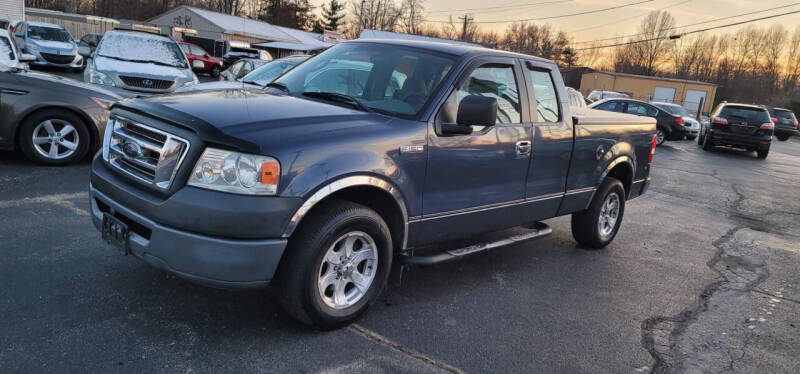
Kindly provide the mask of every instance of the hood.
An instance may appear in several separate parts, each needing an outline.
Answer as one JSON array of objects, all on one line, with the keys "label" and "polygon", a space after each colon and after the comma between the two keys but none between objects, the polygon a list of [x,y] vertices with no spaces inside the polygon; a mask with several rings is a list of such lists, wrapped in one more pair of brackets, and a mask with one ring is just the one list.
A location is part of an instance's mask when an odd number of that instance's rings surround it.
[{"label": "hood", "polygon": [[173,80],[177,77],[186,80],[190,80],[194,78],[191,69],[166,66],[150,63],[145,63],[125,61],[100,56],[96,56],[93,60],[96,70],[105,73],[112,73],[124,75],[132,75],[140,77]]},{"label": "hood", "polygon": [[251,88],[256,89],[261,88],[258,86],[244,83],[236,81],[219,81],[215,82],[202,83],[195,85],[189,86],[185,86],[175,90],[176,93],[189,92],[199,91],[218,90],[224,90],[247,89]]},{"label": "hood", "polygon": [[73,54],[77,53],[75,44],[70,42],[64,42],[54,41],[39,39],[28,39],[27,43],[38,45],[40,47],[46,52],[49,50],[55,50],[63,52],[68,52],[64,54]]},{"label": "hood", "polygon": [[20,71],[18,74],[25,77],[32,78],[48,82],[56,83],[57,85],[52,87],[67,86],[74,89],[76,88],[86,90],[88,95],[92,93],[105,96],[109,99],[117,100],[121,99],[118,95],[102,88],[98,85],[94,85],[78,81],[73,79],[37,71]]}]

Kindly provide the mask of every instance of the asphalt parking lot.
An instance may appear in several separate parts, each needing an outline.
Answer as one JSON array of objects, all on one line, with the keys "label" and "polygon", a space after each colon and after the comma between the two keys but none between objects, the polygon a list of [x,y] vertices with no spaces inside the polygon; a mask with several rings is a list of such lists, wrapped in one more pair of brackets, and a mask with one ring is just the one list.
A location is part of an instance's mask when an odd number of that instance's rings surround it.
[{"label": "asphalt parking lot", "polygon": [[649,193],[628,203],[621,232],[606,250],[592,251],[576,247],[570,233],[568,216],[546,221],[555,232],[549,237],[438,266],[411,269],[393,280],[377,304],[353,326],[332,332],[310,331],[281,313],[270,292],[231,292],[201,287],[162,273],[103,244],[88,215],[88,162],[58,169],[31,164],[18,154],[0,152],[0,283],[0,373],[52,372],[189,372],[200,373],[233,372],[415,373],[422,372],[617,372],[798,372],[800,366],[800,143],[796,138],[787,142],[774,141],[769,158],[759,161],[754,154],[733,150],[702,151],[693,141],[669,142],[657,150]]}]

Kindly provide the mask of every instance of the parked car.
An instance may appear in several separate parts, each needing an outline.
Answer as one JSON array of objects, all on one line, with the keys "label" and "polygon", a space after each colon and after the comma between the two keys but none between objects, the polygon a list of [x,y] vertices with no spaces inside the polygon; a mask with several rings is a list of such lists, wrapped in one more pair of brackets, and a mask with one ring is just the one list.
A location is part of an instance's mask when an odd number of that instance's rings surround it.
[{"label": "parked car", "polygon": [[570,87],[566,87],[566,90],[569,101],[570,106],[574,109],[580,109],[582,110],[587,108],[587,104],[585,99],[581,93],[581,92],[577,90]]},{"label": "parked car", "polygon": [[84,74],[84,81],[104,86],[124,97],[140,96],[172,92],[179,87],[197,84],[198,80],[182,50],[174,40],[167,36],[132,30],[112,30],[106,32],[93,54],[85,47],[81,47],[81,53],[89,59]]},{"label": "parked car", "polygon": [[641,101],[630,99],[604,99],[590,104],[589,108],[650,117],[657,119],[657,144],[661,145],[667,140],[683,140],[686,131],[683,118],[658,108],[653,105]]},{"label": "parked car", "polygon": [[20,54],[13,40],[13,37],[7,32],[0,31],[0,63],[10,68],[28,69],[28,62],[34,61],[37,57],[27,54]]},{"label": "parked car", "polygon": [[222,81],[202,83],[195,85],[180,88],[174,92],[185,92],[209,90],[248,88],[263,88],[269,83],[282,74],[310,57],[305,55],[292,56],[272,61],[260,66],[243,77],[233,81]]},{"label": "parked car", "polygon": [[0,94],[0,149],[7,150],[20,149],[30,160],[49,165],[63,165],[81,160],[90,152],[97,151],[102,143],[102,137],[109,114],[109,107],[120,98],[117,95],[97,87],[54,75],[7,66],[0,63],[0,86],[3,90]]},{"label": "parked car", "polygon": [[685,108],[677,104],[662,102],[649,102],[657,107],[674,115],[679,116],[684,120],[684,131],[685,137],[693,141],[699,133],[701,123],[689,115]]},{"label": "parked car", "polygon": [[[364,312],[384,288],[394,259],[409,264],[432,264],[547,235],[552,230],[540,220],[572,213],[572,236],[587,248],[601,248],[611,243],[622,222],[626,201],[646,192],[655,144],[655,120],[643,117],[591,111],[586,115],[572,115],[556,63],[532,56],[461,45],[403,40],[387,41],[354,41],[337,44],[271,82],[267,90],[248,90],[246,100],[230,91],[209,91],[122,101],[114,106],[103,149],[93,160],[90,185],[92,220],[106,241],[149,264],[197,282],[228,288],[261,288],[274,281],[281,304],[292,316],[309,325],[330,328],[348,323]],[[520,225],[530,227],[525,233],[482,244],[430,254],[416,253],[412,249],[448,240],[461,239]]]},{"label": "parked car", "polygon": [[273,58],[267,51],[253,48],[250,47],[249,43],[244,43],[236,41],[228,41],[226,44],[226,49],[223,55],[223,64],[226,69],[230,67],[235,62],[243,58],[257,59],[265,61],[271,61]]},{"label": "parked car", "polygon": [[[97,46],[102,38],[103,34],[95,33],[85,34],[79,41],[78,44],[79,48],[84,47],[88,48],[90,52],[90,55],[93,54]],[[86,60],[84,58],[84,63]]]},{"label": "parked car", "polygon": [[698,143],[706,151],[711,150],[716,146],[728,146],[741,147],[749,151],[756,151],[758,158],[767,158],[770,149],[772,136],[774,132],[775,126],[767,109],[763,106],[722,102],[713,110],[710,125],[704,125],[698,138]]},{"label": "parked car", "polygon": [[179,44],[188,59],[190,64],[195,72],[208,74],[215,78],[219,77],[223,67],[222,60],[210,55],[202,48],[194,44],[186,42],[180,42]]},{"label": "parked car", "polygon": [[775,126],[774,135],[781,141],[787,141],[791,135],[798,135],[798,121],[794,113],[790,109],[779,108],[768,106],[767,108]]},{"label": "parked car", "polygon": [[15,25],[13,33],[17,47],[24,53],[37,57],[35,61],[29,63],[34,66],[47,66],[79,70],[83,65],[83,58],[78,53],[78,46],[70,34],[63,26],[47,23],[22,21]]},{"label": "parked car", "polygon": [[259,59],[247,58],[243,58],[236,61],[220,74],[221,80],[233,81],[237,81],[239,80],[252,71],[267,63],[268,61]]},{"label": "parked car", "polygon": [[593,102],[605,99],[614,98],[630,98],[629,95],[612,91],[594,90],[586,97],[589,101]]}]

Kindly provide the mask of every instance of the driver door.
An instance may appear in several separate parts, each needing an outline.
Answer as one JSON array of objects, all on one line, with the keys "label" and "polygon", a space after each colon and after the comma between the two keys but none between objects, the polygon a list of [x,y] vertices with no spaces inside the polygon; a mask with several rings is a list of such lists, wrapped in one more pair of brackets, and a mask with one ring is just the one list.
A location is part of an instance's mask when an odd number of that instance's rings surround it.
[{"label": "driver door", "polygon": [[[428,136],[428,164],[423,195],[423,217],[419,226],[416,246],[495,230],[522,224],[524,215],[520,204],[525,198],[525,183],[529,165],[531,132],[527,94],[518,60],[510,58],[481,58],[471,64],[460,76],[447,99],[429,125]],[[496,98],[498,105],[497,117],[495,126],[473,126],[473,133],[466,135],[451,135],[441,134],[439,123],[456,123],[459,102],[469,94]]]}]

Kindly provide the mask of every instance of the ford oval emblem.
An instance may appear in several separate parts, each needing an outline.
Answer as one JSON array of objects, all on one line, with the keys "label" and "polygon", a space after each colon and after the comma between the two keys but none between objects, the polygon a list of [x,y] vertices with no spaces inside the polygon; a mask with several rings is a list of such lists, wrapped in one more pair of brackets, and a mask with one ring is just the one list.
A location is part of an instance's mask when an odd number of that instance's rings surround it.
[{"label": "ford oval emblem", "polygon": [[142,84],[146,86],[151,86],[153,85],[153,81],[148,79],[146,79],[142,81]]},{"label": "ford oval emblem", "polygon": [[123,153],[128,157],[134,159],[141,157],[143,154],[142,149],[140,145],[133,142],[125,142],[122,147]]}]

